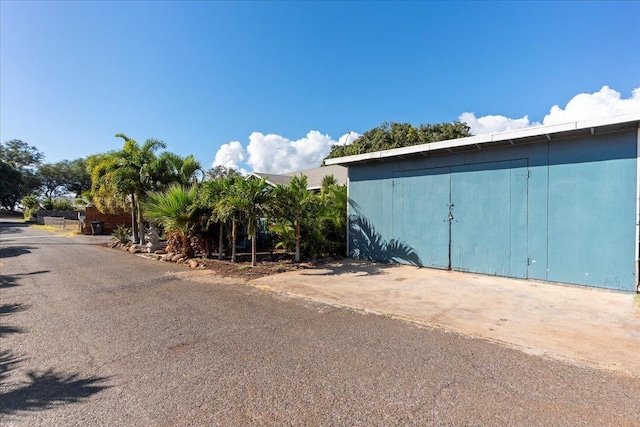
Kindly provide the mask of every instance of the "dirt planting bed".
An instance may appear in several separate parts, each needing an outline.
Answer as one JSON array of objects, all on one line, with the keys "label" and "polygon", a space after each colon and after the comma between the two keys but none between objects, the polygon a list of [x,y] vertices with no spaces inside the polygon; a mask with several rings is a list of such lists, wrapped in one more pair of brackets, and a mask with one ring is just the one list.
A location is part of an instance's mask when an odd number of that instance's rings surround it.
[{"label": "dirt planting bed", "polygon": [[316,263],[308,262],[294,263],[292,255],[282,251],[258,252],[257,257],[257,263],[256,267],[251,267],[251,254],[243,252],[237,253],[237,262],[232,262],[228,259],[220,260],[216,258],[207,258],[202,255],[191,258],[187,258],[180,254],[168,253],[164,250],[160,250],[148,254],[145,246],[132,244],[124,244],[117,242],[109,242],[102,245],[102,246],[131,253],[143,257],[163,262],[172,262],[195,269],[205,269],[214,271],[218,276],[251,279],[290,271],[313,268]]}]

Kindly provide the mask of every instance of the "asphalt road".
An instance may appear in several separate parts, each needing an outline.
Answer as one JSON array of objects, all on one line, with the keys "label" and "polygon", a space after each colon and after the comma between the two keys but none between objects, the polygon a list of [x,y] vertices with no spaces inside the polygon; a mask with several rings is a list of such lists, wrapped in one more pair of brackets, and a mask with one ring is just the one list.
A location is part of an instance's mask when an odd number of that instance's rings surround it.
[{"label": "asphalt road", "polygon": [[0,226],[0,426],[76,426],[343,425],[640,425],[640,379],[600,370],[594,370],[529,355],[485,341],[418,327],[396,319],[283,297],[242,284],[196,282],[175,274],[185,268],[96,246],[91,237],[62,238],[5,221]]}]

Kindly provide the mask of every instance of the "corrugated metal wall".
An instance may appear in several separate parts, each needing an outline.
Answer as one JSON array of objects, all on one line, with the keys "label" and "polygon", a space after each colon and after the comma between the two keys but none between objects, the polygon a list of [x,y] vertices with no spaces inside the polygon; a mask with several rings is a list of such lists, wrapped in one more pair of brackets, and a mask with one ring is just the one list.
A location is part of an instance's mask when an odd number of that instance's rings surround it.
[{"label": "corrugated metal wall", "polygon": [[351,256],[467,271],[513,277],[531,278],[635,291],[636,153],[637,136],[635,130],[526,145],[359,165],[349,165],[350,218],[349,247]]}]

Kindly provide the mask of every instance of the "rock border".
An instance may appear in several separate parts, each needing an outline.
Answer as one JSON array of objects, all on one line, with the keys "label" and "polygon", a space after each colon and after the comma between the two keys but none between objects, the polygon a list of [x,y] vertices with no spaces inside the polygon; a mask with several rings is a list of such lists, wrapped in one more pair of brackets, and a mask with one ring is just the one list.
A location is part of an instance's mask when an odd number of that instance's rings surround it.
[{"label": "rock border", "polygon": [[146,258],[167,262],[173,262],[180,265],[184,265],[189,267],[192,269],[203,269],[207,267],[206,260],[199,260],[195,258],[188,258],[184,255],[165,251],[164,249],[157,250],[152,253],[148,253],[146,245],[134,244],[128,243],[124,244],[117,241],[111,241],[107,246],[112,249],[117,249],[142,256]]}]

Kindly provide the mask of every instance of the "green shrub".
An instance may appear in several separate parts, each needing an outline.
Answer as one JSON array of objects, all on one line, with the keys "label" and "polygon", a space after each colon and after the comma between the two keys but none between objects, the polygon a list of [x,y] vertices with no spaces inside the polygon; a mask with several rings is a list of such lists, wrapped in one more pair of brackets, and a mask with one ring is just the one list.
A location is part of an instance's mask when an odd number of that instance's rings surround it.
[{"label": "green shrub", "polygon": [[53,200],[51,197],[47,197],[42,204],[43,209],[48,210],[53,210]]},{"label": "green shrub", "polygon": [[24,219],[28,221],[34,218],[37,210],[40,206],[36,195],[31,194],[24,197],[21,201],[23,207],[23,211]]},{"label": "green shrub", "polygon": [[283,221],[275,223],[269,226],[269,231],[270,231],[278,236],[278,241],[275,246],[275,248],[282,248],[287,251],[291,252],[295,251],[295,230],[289,221]]},{"label": "green shrub", "polygon": [[29,221],[33,220],[36,215],[37,209],[29,208],[24,208],[23,211],[24,220]]},{"label": "green shrub", "polygon": [[123,244],[128,244],[131,240],[131,233],[132,233],[131,229],[124,226],[125,225],[119,224],[116,228],[112,233],[113,239]]},{"label": "green shrub", "polygon": [[58,199],[54,199],[48,196],[43,203],[43,208],[47,210],[75,210],[75,206],[73,202],[67,199],[62,198]]},{"label": "green shrub", "polygon": [[75,206],[70,200],[66,199],[54,199],[53,202],[53,210],[75,210]]}]

